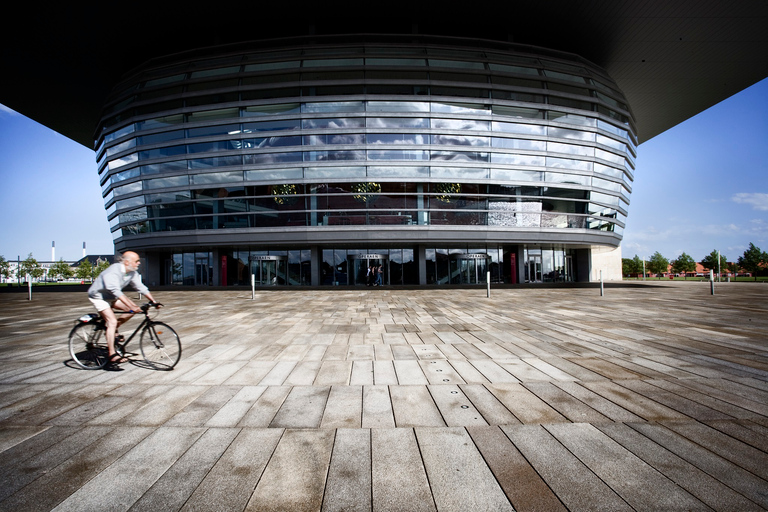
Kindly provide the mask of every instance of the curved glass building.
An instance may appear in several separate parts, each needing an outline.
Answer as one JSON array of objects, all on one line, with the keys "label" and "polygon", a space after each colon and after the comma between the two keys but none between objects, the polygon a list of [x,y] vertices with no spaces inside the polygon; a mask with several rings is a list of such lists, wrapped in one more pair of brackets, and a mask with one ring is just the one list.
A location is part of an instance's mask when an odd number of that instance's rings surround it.
[{"label": "curved glass building", "polygon": [[252,274],[258,285],[363,285],[369,265],[381,265],[384,284],[473,284],[491,282],[589,281],[596,254],[618,248],[627,213],[637,144],[632,114],[619,88],[604,71],[576,55],[498,42],[418,36],[347,36],[262,42],[202,50],[151,61],[124,77],[106,105],[96,138],[99,175],[117,251],[136,250],[145,258],[145,281],[159,285],[250,285]]}]

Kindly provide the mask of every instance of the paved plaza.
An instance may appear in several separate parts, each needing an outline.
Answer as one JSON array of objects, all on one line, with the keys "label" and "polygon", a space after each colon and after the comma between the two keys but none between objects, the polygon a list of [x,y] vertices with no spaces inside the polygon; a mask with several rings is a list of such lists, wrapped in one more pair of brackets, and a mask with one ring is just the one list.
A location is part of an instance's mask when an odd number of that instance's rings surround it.
[{"label": "paved plaza", "polygon": [[154,296],[167,305],[158,317],[178,330],[183,346],[182,359],[174,371],[153,371],[136,362],[123,364],[124,372],[84,371],[71,362],[66,339],[77,317],[92,310],[84,292],[36,293],[29,302],[26,293],[0,293],[0,510],[303,511],[471,511],[492,510],[545,511],[698,510],[743,511],[768,509],[768,283],[722,283],[711,296],[708,282],[657,282],[608,285],[602,298],[597,287],[494,289],[489,299],[484,288],[446,289],[339,288],[258,290],[254,301],[249,290],[158,290]]}]

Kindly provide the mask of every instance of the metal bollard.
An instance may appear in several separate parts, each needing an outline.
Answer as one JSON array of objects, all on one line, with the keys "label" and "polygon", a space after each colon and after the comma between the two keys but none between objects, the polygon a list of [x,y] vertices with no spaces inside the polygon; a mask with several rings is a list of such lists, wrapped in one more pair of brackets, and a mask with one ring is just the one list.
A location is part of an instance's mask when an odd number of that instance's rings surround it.
[{"label": "metal bollard", "polygon": [[255,274],[252,274],[251,277],[252,296],[252,300],[255,300]]},{"label": "metal bollard", "polygon": [[600,295],[601,297],[604,296],[604,289],[603,276],[603,272],[604,271],[600,270]]},{"label": "metal bollard", "polygon": [[488,271],[487,274],[487,298],[490,298],[490,271]]},{"label": "metal bollard", "polygon": [[715,295],[714,281],[713,270],[710,270],[710,281],[711,295]]}]

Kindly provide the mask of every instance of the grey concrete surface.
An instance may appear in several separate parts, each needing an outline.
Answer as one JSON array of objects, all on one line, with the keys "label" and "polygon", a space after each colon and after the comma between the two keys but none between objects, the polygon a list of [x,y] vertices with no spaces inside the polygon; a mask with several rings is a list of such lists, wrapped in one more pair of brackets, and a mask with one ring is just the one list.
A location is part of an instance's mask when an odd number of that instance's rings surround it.
[{"label": "grey concrete surface", "polygon": [[83,292],[0,295],[0,510],[284,510],[288,511],[669,510],[768,510],[768,284],[723,282],[712,297],[707,282],[649,282],[630,285],[608,285],[602,298],[597,288],[495,288],[487,299],[485,289],[260,289],[253,301],[249,290],[158,290],[154,296],[167,305],[158,316],[178,331],[184,348],[180,364],[171,372],[148,370],[137,355],[118,372],[80,370],[70,360],[66,339],[77,317],[92,310]]}]

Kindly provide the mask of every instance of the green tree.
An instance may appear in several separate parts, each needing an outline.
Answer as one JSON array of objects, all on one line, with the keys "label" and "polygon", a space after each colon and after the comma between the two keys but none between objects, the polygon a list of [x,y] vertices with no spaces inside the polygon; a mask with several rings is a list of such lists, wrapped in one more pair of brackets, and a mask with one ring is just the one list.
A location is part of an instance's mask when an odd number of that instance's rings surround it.
[{"label": "green tree", "polygon": [[635,254],[634,258],[622,258],[622,270],[624,275],[628,275],[633,274],[642,275],[644,267],[643,266],[643,260],[636,255]]},{"label": "green tree", "polygon": [[668,270],[669,264],[669,260],[662,256],[657,250],[651,257],[648,261],[648,270],[651,272],[657,274],[661,279],[661,275]]},{"label": "green tree", "polygon": [[43,276],[45,272],[44,270],[30,252],[28,256],[25,260],[21,261],[20,269],[22,277],[28,275],[33,279],[38,279]]},{"label": "green tree", "polygon": [[4,281],[8,279],[12,276],[13,272],[11,270],[10,266],[10,262],[5,259],[4,256],[0,255],[0,276]]},{"label": "green tree", "polygon": [[54,279],[60,278],[67,279],[73,276],[73,271],[70,265],[60,258],[60,261],[53,263],[49,269],[48,274],[49,278]]},{"label": "green tree", "polygon": [[633,259],[626,258],[622,258],[622,272],[624,276],[628,276],[635,273],[635,267]]},{"label": "green tree", "polygon": [[84,280],[88,279],[89,280],[93,278],[93,266],[86,257],[78,266],[75,271],[75,276],[79,279]]},{"label": "green tree", "polygon": [[728,271],[734,275],[735,278],[738,273],[739,269],[739,267],[736,263],[730,262],[732,263],[727,263],[726,267]]},{"label": "green tree", "polygon": [[767,265],[768,265],[768,254],[757,247],[752,243],[750,243],[748,248],[743,255],[738,258],[737,263],[740,267],[751,273],[755,278],[755,282],[757,279],[757,272]]},{"label": "green tree", "polygon": [[713,270],[719,277],[721,272],[724,270],[727,270],[727,259],[724,255],[720,254],[718,259],[718,250],[713,250],[710,254],[705,257],[701,262],[702,266],[709,270]]},{"label": "green tree", "polygon": [[676,273],[683,273],[687,279],[687,272],[694,272],[696,269],[696,263],[691,256],[684,252],[672,262],[672,270]]}]

